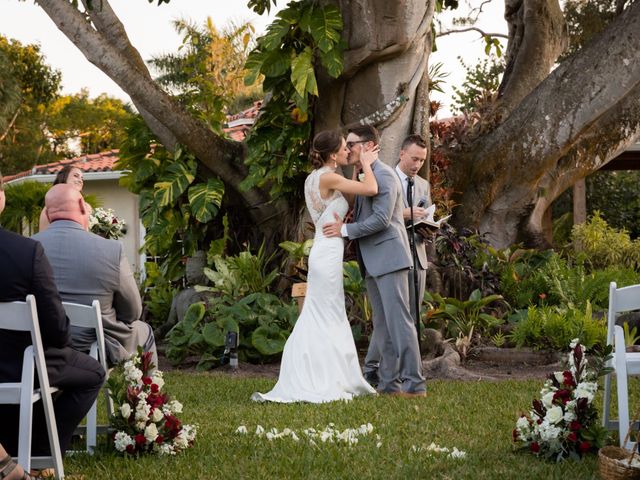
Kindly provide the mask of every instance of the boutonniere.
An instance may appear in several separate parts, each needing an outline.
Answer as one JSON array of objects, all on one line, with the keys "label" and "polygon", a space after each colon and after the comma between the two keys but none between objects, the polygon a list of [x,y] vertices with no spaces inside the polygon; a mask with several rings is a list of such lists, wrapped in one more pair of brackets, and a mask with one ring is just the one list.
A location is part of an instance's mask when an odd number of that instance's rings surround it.
[{"label": "boutonniere", "polygon": [[365,174],[364,173],[360,173],[359,175],[358,173],[358,181],[363,182],[365,178]]}]

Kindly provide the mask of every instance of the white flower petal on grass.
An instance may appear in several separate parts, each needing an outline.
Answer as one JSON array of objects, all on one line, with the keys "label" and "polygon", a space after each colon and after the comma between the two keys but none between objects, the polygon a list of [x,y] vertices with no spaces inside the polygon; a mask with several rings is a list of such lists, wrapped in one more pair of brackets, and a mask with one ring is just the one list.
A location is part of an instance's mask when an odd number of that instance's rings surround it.
[{"label": "white flower petal on grass", "polygon": [[247,428],[246,426],[242,425],[241,425],[236,429],[235,433],[238,434],[246,434],[248,433]]},{"label": "white flower petal on grass", "polygon": [[257,425],[256,429],[255,434],[256,435],[260,437],[260,436],[264,435],[265,430],[264,429],[261,425]]},{"label": "white flower petal on grass", "polygon": [[382,442],[377,442],[376,444],[376,448],[380,448],[382,446]]},{"label": "white flower petal on grass", "polygon": [[458,450],[456,446],[453,449],[448,455],[449,458],[460,459],[462,459],[466,457],[466,452]]}]

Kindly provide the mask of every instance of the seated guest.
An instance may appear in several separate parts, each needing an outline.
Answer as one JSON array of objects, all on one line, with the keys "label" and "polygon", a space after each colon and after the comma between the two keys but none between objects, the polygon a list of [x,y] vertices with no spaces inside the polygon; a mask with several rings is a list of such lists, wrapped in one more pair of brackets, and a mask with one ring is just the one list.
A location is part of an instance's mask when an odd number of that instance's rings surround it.
[{"label": "seated guest", "polygon": [[30,480],[33,478],[23,470],[21,466],[17,464],[5,450],[0,443],[0,479],[7,480]]},{"label": "seated guest", "polygon": [[[51,225],[44,231],[32,237],[41,243],[53,269],[55,281],[63,301],[89,305],[96,299],[100,301],[106,347],[109,361],[113,363],[126,359],[136,352],[139,345],[153,354],[153,363],[157,365],[156,346],[151,326],[139,320],[142,312],[142,305],[139,292],[121,243],[116,240],[106,239],[86,231],[89,213],[80,191],[67,184],[57,184],[46,193],[45,203]],[[95,331],[72,327],[72,341],[74,348],[86,352],[95,338]]]},{"label": "seated guest", "polygon": [[[61,450],[65,452],[69,446],[73,432],[93,404],[105,379],[105,372],[97,361],[85,354],[71,348],[69,322],[65,314],[60,296],[54,282],[52,270],[40,243],[0,228],[0,302],[23,301],[29,293],[35,296],[45,358],[50,384],[62,390],[54,396],[54,407]],[[20,382],[23,356],[25,348],[32,343],[30,333],[0,330],[0,382]],[[18,454],[19,405],[0,405],[0,442],[12,456]],[[49,443],[43,408],[39,402],[34,409],[32,444],[32,455],[50,455]],[[0,184],[0,214],[5,207],[5,195]]]}]

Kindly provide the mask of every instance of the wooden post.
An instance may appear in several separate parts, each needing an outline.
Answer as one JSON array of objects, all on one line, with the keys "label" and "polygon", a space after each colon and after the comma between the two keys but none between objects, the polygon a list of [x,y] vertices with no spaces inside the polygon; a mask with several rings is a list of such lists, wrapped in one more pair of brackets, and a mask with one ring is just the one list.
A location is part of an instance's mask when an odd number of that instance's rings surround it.
[{"label": "wooden post", "polygon": [[292,285],[292,297],[296,299],[298,306],[299,313],[301,312],[306,294],[307,287],[307,283],[297,283]]},{"label": "wooden post", "polygon": [[586,222],[587,217],[586,204],[586,187],[585,178],[579,180],[574,184],[573,189],[573,223],[574,225]]}]

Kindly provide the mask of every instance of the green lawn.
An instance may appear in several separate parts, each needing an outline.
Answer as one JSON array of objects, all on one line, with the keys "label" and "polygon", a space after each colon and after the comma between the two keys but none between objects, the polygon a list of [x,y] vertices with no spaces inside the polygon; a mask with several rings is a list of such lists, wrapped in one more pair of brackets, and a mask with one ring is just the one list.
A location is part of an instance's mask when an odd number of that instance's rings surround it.
[{"label": "green lawn", "polygon": [[[321,405],[299,404],[293,405],[257,404],[249,400],[251,392],[268,390],[275,381],[261,378],[237,378],[224,374],[199,374],[169,371],[165,389],[186,406],[181,418],[184,422],[199,424],[198,438],[194,447],[175,457],[124,458],[105,448],[92,457],[83,454],[67,457],[65,464],[66,474],[84,474],[86,479],[263,479],[267,478],[354,479],[370,478],[455,479],[581,479],[598,478],[596,457],[592,454],[579,463],[568,461],[558,464],[538,459],[530,454],[512,451],[511,432],[518,415],[527,410],[543,383],[539,380],[487,382],[430,381],[427,398],[410,400],[386,397],[372,397]],[[314,447],[301,432],[310,427],[322,430],[332,422],[336,429],[354,428],[370,422],[374,427],[372,435],[360,437],[357,445],[318,443]],[[253,435],[257,425],[282,430],[287,427],[295,431],[301,439],[297,443],[289,437],[271,441]],[[413,450],[413,446],[424,449],[432,442],[451,449],[455,447],[466,452],[466,459],[455,459]],[[250,434],[241,435],[234,433],[238,425],[245,425]],[[631,388],[637,392],[639,383],[633,382]]]}]

